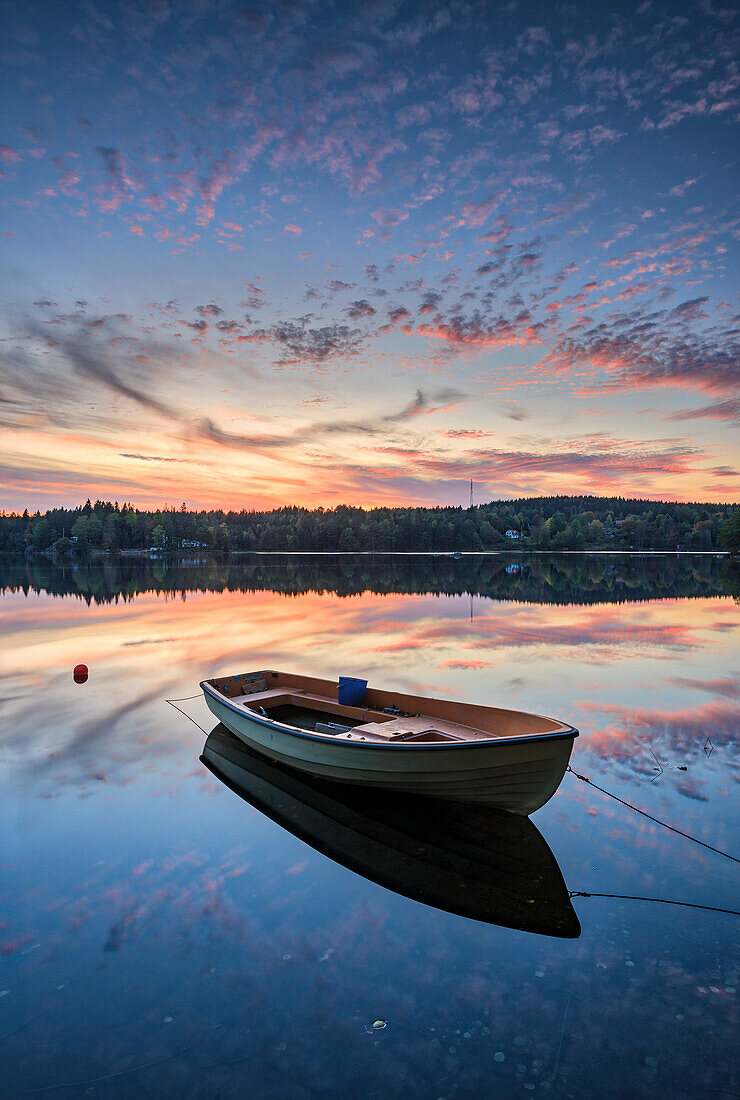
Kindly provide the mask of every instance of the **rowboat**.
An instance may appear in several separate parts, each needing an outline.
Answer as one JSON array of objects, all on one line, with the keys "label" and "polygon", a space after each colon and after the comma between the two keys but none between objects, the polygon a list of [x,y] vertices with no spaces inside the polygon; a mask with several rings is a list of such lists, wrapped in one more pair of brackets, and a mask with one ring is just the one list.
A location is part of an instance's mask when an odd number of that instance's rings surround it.
[{"label": "rowboat", "polygon": [[393,892],[441,910],[490,924],[560,938],[578,938],[581,930],[557,861],[540,832],[528,818],[487,806],[473,806],[321,780],[271,760],[250,748],[219,723],[208,736],[200,758],[210,772],[236,794],[311,847],[341,865]]},{"label": "rowboat", "polygon": [[483,803],[526,815],[541,807],[557,790],[565,771],[578,730],[557,720],[523,712],[368,688],[365,680],[341,676],[337,682],[271,669],[203,680],[200,685],[210,711],[239,738],[274,760],[321,778],[456,801]]}]

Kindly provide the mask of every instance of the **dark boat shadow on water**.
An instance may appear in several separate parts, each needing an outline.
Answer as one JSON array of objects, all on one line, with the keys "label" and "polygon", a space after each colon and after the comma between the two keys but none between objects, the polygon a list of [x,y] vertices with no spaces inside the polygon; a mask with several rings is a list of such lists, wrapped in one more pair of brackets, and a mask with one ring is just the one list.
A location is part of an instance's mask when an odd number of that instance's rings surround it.
[{"label": "dark boat shadow on water", "polygon": [[207,768],[235,793],[307,844],[345,867],[398,894],[447,912],[504,927],[561,938],[577,938],[582,930],[555,857],[540,832],[528,818],[491,807],[442,801],[414,795],[371,791],[358,786],[325,781],[277,763],[254,751],[219,723],[208,736],[201,759]]}]

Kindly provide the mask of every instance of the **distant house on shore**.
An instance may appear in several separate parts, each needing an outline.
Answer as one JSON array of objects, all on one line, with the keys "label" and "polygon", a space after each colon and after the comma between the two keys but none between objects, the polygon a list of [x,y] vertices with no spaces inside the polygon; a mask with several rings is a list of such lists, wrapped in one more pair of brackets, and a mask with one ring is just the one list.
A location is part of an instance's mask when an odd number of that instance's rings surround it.
[{"label": "distant house on shore", "polygon": [[519,539],[522,537],[520,532],[516,530],[512,529],[508,529],[505,533],[505,537],[512,539]]}]

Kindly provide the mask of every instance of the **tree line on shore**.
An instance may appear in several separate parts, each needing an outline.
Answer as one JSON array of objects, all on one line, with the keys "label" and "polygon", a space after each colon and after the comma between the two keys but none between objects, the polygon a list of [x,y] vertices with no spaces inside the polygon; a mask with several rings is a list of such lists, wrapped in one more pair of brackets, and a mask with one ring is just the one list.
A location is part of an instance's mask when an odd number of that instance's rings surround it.
[{"label": "tree line on shore", "polygon": [[189,511],[186,506],[149,511],[101,500],[72,509],[56,508],[44,512],[0,515],[0,551],[28,555],[36,553],[79,554],[94,551],[267,551],[475,551],[513,548],[547,550],[607,549],[619,550],[664,549],[709,550],[720,547],[740,551],[740,510],[724,504],[658,502],[617,497],[559,496],[488,502],[474,507],[406,507],[365,509],[343,505],[330,509],[289,506],[267,511]]}]

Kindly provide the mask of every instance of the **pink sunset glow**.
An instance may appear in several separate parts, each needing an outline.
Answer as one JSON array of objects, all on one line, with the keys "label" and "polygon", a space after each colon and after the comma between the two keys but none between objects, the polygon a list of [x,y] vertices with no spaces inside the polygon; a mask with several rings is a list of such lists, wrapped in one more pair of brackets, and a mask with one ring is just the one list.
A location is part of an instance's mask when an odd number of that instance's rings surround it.
[{"label": "pink sunset glow", "polygon": [[[303,20],[296,9],[252,22],[229,3],[185,15],[177,7],[136,17],[113,1],[98,12],[76,5],[52,38],[40,39],[22,12],[8,35],[6,57],[25,95],[9,95],[0,142],[0,186],[8,267],[3,312],[2,508],[75,505],[87,497],[126,500],[142,508],[187,501],[190,507],[464,504],[468,479],[478,482],[478,500],[560,493],[737,502],[738,336],[733,224],[726,210],[734,163],[728,152],[736,107],[731,10],[688,7],[678,20],[648,4],[620,11],[613,28],[596,11],[527,17],[515,10],[440,11],[432,18],[342,8]],[[651,72],[660,42],[660,80]]]}]

